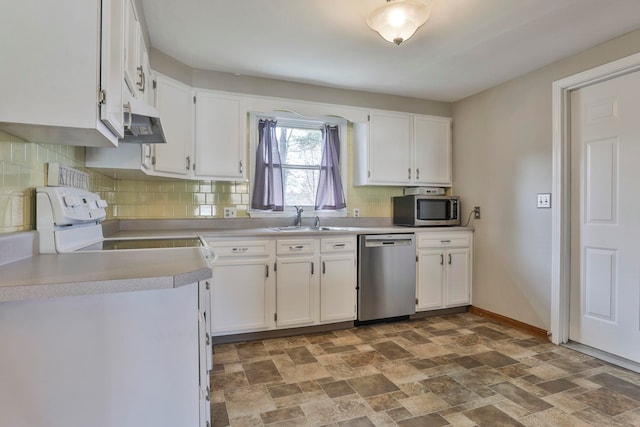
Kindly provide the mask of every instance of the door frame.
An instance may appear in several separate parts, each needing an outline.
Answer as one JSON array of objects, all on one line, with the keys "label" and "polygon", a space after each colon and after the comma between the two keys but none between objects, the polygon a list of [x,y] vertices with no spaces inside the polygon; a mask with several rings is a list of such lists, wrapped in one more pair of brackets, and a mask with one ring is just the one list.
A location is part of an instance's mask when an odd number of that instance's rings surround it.
[{"label": "door frame", "polygon": [[551,299],[550,339],[555,344],[567,343],[569,339],[570,284],[571,272],[570,267],[571,255],[570,251],[571,243],[571,164],[570,160],[571,148],[570,118],[571,112],[571,91],[640,70],[640,52],[623,58],[553,82],[552,89],[552,114],[553,152],[552,156],[553,172],[552,191],[556,202],[552,204]]}]

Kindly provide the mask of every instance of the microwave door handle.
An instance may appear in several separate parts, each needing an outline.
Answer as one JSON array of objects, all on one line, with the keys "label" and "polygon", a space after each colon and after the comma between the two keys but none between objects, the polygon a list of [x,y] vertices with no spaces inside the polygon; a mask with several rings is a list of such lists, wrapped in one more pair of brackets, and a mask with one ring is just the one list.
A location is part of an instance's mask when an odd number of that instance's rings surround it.
[{"label": "microwave door handle", "polygon": [[453,200],[451,200],[450,203],[450,210],[449,219],[454,219],[454,215],[456,210],[455,208],[456,202]]}]

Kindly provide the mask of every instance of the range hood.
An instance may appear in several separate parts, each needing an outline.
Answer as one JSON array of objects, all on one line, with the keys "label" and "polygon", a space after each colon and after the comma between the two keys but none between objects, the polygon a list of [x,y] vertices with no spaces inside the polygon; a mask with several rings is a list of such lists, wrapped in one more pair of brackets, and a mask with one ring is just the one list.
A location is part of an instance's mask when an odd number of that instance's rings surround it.
[{"label": "range hood", "polygon": [[166,139],[162,127],[160,119],[160,114],[157,109],[146,104],[140,100],[130,95],[125,96],[124,113],[124,138],[119,138],[117,142],[122,143],[153,144],[166,143]]}]

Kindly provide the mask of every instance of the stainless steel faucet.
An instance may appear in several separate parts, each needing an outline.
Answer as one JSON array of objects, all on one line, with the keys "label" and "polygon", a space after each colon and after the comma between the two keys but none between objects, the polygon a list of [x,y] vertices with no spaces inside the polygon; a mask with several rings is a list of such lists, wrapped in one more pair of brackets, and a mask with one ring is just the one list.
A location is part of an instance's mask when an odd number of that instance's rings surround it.
[{"label": "stainless steel faucet", "polygon": [[320,227],[320,220],[319,216],[316,215],[314,218],[314,222],[313,227],[315,229],[319,229]]},{"label": "stainless steel faucet", "polygon": [[301,207],[295,206],[296,210],[295,226],[297,227],[301,227],[302,225],[302,218],[303,208]]}]

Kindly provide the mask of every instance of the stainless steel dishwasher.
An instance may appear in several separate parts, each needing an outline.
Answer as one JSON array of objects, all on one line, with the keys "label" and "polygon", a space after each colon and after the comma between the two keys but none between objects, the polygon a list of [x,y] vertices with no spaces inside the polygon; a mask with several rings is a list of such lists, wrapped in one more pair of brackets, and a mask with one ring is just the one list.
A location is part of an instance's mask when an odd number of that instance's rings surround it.
[{"label": "stainless steel dishwasher", "polygon": [[358,289],[358,321],[366,321],[404,316],[415,314],[416,294],[416,259],[415,238],[414,234],[387,234],[383,235],[359,235]]}]

